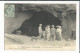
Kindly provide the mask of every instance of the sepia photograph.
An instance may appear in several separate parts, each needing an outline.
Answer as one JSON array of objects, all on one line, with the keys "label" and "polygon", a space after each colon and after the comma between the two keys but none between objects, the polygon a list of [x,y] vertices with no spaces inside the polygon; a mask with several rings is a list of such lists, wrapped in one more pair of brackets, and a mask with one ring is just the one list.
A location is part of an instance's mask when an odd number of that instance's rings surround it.
[{"label": "sepia photograph", "polygon": [[40,4],[24,3],[6,3],[4,6],[4,44],[5,42],[4,46],[5,50],[14,50],[18,49],[22,50],[26,49],[27,50],[76,50],[76,22],[77,14],[76,16],[77,12],[76,13],[77,9],[77,8],[76,4],[50,4],[52,3],[48,4],[50,3],[45,4],[47,3],[43,4],[44,3]]}]

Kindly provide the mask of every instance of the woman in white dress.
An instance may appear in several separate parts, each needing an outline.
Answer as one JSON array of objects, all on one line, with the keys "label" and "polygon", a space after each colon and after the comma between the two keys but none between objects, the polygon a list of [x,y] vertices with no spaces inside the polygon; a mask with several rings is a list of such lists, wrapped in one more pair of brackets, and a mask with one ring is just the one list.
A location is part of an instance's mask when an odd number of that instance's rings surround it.
[{"label": "woman in white dress", "polygon": [[47,40],[51,39],[50,38],[50,25],[46,26],[48,27],[47,30]]},{"label": "woman in white dress", "polygon": [[62,41],[62,31],[61,26],[57,26],[57,30],[56,31],[58,36],[57,37],[59,36]]},{"label": "woman in white dress", "polygon": [[39,28],[38,28],[40,40],[42,37],[42,32],[43,32],[42,28],[42,24],[39,24]]}]

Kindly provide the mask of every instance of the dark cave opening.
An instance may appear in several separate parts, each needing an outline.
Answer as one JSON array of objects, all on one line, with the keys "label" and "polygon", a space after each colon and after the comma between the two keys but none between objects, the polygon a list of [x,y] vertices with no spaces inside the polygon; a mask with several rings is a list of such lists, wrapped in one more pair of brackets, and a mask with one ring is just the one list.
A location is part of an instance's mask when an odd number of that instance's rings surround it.
[{"label": "dark cave opening", "polygon": [[52,14],[48,12],[42,11],[38,12],[34,12],[33,16],[28,20],[25,20],[21,26],[18,30],[19,30],[23,33],[20,34],[31,36],[38,36],[38,30],[39,24],[42,24],[42,29],[45,30],[45,26],[50,25],[50,26],[53,25],[58,26],[56,25],[61,25],[61,21],[56,17]]}]

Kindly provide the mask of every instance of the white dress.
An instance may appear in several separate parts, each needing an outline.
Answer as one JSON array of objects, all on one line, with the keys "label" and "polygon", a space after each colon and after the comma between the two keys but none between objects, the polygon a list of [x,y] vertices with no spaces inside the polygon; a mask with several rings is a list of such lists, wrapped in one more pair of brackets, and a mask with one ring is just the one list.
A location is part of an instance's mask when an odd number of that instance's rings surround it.
[{"label": "white dress", "polygon": [[47,38],[51,37],[50,36],[50,28],[48,26],[47,33]]},{"label": "white dress", "polygon": [[39,33],[42,33],[42,29],[39,25]]},{"label": "white dress", "polygon": [[61,39],[62,39],[62,35],[61,32],[62,34],[62,29],[58,28],[57,31],[59,34]]},{"label": "white dress", "polygon": [[45,35],[45,31],[43,31],[43,37],[45,37],[46,33]]}]

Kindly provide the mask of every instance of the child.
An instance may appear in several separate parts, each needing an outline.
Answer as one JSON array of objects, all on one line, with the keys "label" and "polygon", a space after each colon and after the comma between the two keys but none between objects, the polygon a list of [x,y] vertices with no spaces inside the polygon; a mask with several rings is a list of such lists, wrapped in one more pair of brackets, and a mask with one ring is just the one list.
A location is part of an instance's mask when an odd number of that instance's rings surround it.
[{"label": "child", "polygon": [[44,30],[43,33],[43,39],[46,40],[46,35]]}]

